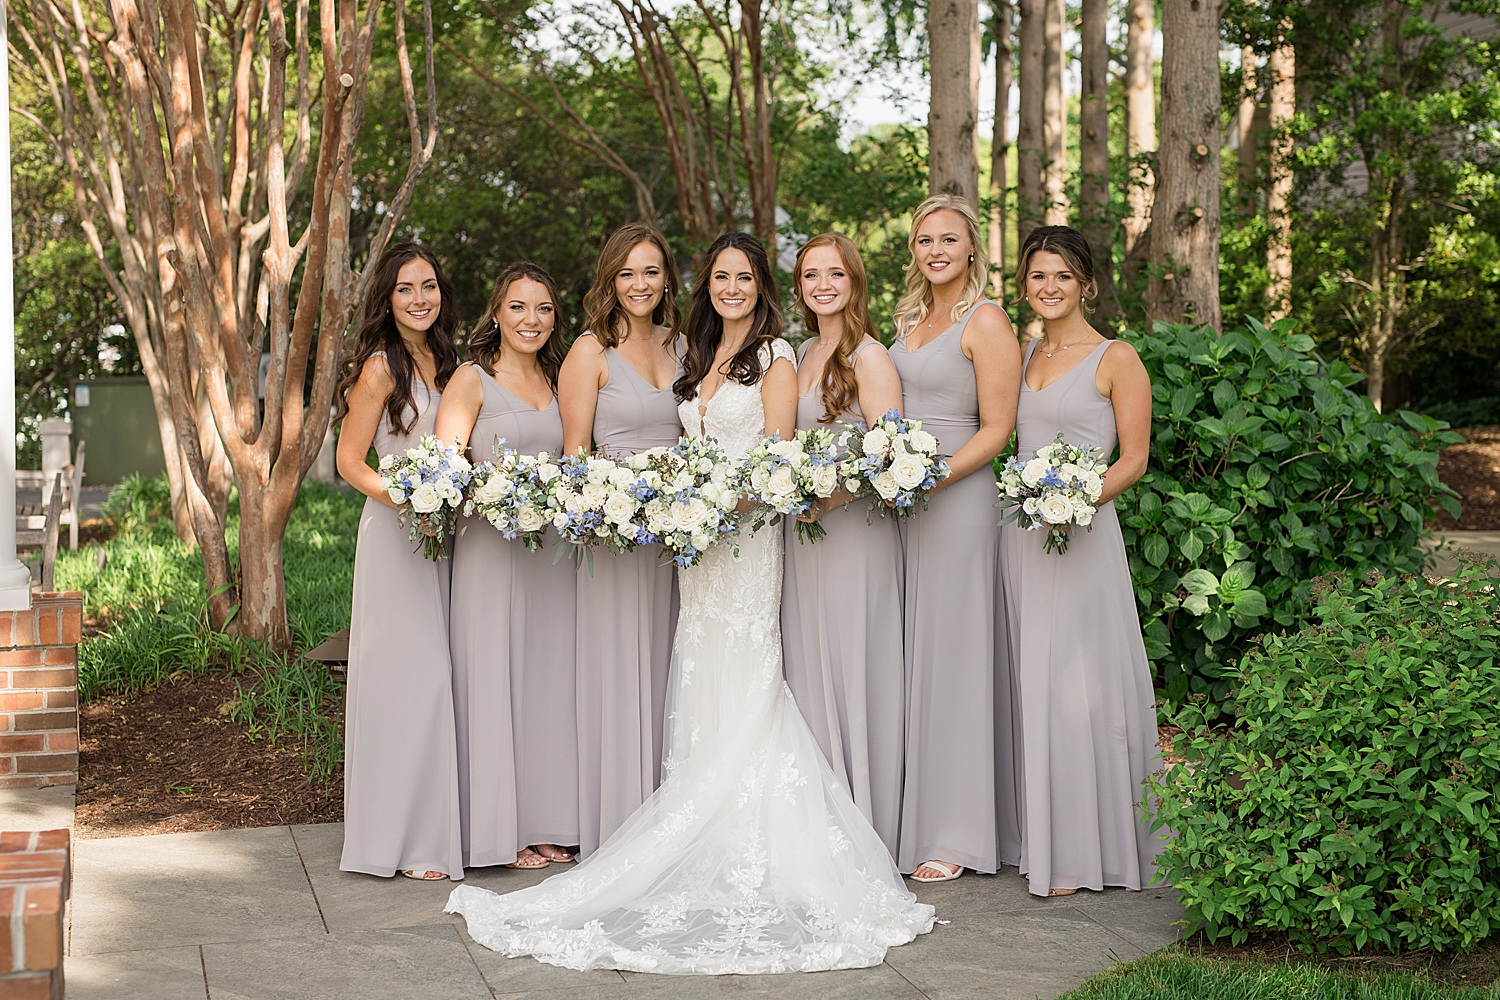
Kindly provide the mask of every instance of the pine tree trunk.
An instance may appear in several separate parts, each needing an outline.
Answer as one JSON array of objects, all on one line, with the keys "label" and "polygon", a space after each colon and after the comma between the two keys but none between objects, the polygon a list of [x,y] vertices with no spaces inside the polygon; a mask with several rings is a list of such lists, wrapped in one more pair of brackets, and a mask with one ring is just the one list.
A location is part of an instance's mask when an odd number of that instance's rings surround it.
[{"label": "pine tree trunk", "polygon": [[1019,115],[1017,141],[1017,226],[1018,246],[1043,219],[1043,188],[1044,154],[1043,139],[1045,31],[1043,5],[1048,0],[1018,0],[1019,18]]},{"label": "pine tree trunk", "polygon": [[1154,173],[1146,161],[1156,148],[1156,114],[1153,70],[1154,18],[1154,0],[1127,0],[1126,21],[1126,63],[1124,83],[1125,109],[1125,150],[1130,163],[1126,194],[1127,212],[1123,225],[1125,258],[1122,263],[1122,280],[1129,289],[1137,288],[1140,270],[1148,255],[1145,240],[1150,224],[1155,181]]},{"label": "pine tree trunk", "polygon": [[1108,77],[1109,55],[1107,40],[1108,0],[1083,0],[1080,25],[1082,85],[1080,108],[1080,224],[1094,256],[1097,292],[1095,318],[1107,326],[1113,326],[1118,302],[1114,285],[1113,234],[1108,135]]},{"label": "pine tree trunk", "polygon": [[1238,196],[1240,211],[1253,215],[1257,204],[1257,157],[1259,137],[1255,128],[1255,118],[1258,102],[1257,56],[1253,46],[1242,46],[1241,54],[1242,89],[1236,124],[1238,136]]},{"label": "pine tree trunk", "polygon": [[1045,161],[1044,180],[1045,219],[1048,225],[1065,225],[1068,221],[1066,141],[1067,109],[1063,83],[1065,68],[1065,54],[1063,48],[1063,36],[1066,25],[1066,0],[1044,0],[1044,85],[1043,136]]},{"label": "pine tree trunk", "polygon": [[929,185],[932,193],[947,192],[960,195],[977,207],[979,202],[977,129],[980,42],[977,0],[935,0],[929,7],[927,24],[930,63],[929,144]]},{"label": "pine tree trunk", "polygon": [[1151,235],[1152,274],[1147,284],[1147,310],[1149,319],[1212,325],[1217,330],[1222,324],[1218,283],[1220,160],[1219,6],[1211,0],[1163,0],[1163,56],[1160,143],[1158,153],[1158,174]]},{"label": "pine tree trunk", "polygon": [[988,239],[991,271],[990,293],[993,298],[1004,301],[1005,256],[1006,204],[1010,143],[1009,128],[1010,92],[1013,74],[1013,6],[1011,0],[994,0],[994,33],[996,68],[995,117],[992,135],[991,173],[989,194],[991,200]]},{"label": "pine tree trunk", "polygon": [[[1266,212],[1269,235],[1267,246],[1267,268],[1270,280],[1267,289],[1267,318],[1272,321],[1290,315],[1292,279],[1290,198],[1293,178],[1291,158],[1293,142],[1290,128],[1295,109],[1295,49],[1283,36],[1282,43],[1271,54],[1268,67],[1270,76],[1269,125],[1269,181]],[[1287,23],[1282,30],[1290,30]]]}]

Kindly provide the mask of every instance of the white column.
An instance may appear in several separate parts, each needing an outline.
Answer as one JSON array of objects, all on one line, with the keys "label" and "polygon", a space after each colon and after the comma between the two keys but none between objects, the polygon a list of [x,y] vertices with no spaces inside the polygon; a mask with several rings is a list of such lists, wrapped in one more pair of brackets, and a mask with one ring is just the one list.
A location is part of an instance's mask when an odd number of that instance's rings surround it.
[{"label": "white column", "polygon": [[0,180],[0,611],[28,609],[30,605],[30,573],[16,557],[14,289],[12,242],[10,119],[8,81],[8,45],[6,37],[7,15],[5,0],[0,0],[0,69]]}]

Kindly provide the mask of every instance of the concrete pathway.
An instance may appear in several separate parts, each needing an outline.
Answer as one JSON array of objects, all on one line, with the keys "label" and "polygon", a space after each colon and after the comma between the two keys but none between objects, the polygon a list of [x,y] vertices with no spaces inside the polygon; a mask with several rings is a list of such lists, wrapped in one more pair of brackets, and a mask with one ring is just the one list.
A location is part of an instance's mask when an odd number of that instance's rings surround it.
[{"label": "concrete pathway", "polygon": [[[525,996],[540,1000],[646,1000],[749,995],[802,1000],[921,1000],[1027,1000],[1056,997],[1118,961],[1132,960],[1177,940],[1181,910],[1171,890],[1086,892],[1052,901],[1030,898],[1015,871],[915,889],[948,922],[908,946],[892,949],[880,967],[846,972],[756,977],[667,977],[603,971],[583,974],[492,953],[468,939],[462,920],[440,912],[452,886],[339,873],[342,825],[329,824],[77,841],[67,971],[69,1000],[303,1000],[472,1000]],[[537,882],[548,873],[481,868],[470,875],[470,883],[505,892]]]},{"label": "concrete pathway", "polygon": [[1500,531],[1452,531],[1437,534],[1434,539],[1435,557],[1435,573],[1440,576],[1451,576],[1457,564],[1456,555],[1461,549],[1500,559]]}]

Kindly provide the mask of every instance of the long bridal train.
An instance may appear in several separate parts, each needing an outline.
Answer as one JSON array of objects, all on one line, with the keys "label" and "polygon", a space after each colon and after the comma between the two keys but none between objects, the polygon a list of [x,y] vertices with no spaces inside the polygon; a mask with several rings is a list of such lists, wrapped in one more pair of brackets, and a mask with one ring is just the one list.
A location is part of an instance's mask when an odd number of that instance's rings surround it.
[{"label": "long bridal train", "polygon": [[[753,974],[857,968],[880,964],[886,951],[932,929],[935,912],[908,892],[888,851],[827,763],[782,678],[779,614],[782,573],[782,531],[765,530],[716,546],[679,577],[682,605],[673,653],[664,783],[652,797],[584,863],[533,887],[502,895],[467,885],[454,889],[446,911],[464,914],[471,937],[492,950],[578,970],[605,968],[672,974]],[[733,457],[755,445],[762,422],[758,388],[728,381],[709,400],[699,424],[696,399],[681,404],[686,426],[715,436]],[[784,341],[775,342],[775,356],[791,355]],[[764,348],[763,371],[773,354]]]}]

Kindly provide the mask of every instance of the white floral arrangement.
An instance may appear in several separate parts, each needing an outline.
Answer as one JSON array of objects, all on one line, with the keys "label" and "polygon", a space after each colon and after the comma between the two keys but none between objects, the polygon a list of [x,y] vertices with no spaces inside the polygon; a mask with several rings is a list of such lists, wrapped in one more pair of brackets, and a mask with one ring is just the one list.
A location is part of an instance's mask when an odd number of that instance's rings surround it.
[{"label": "white floral arrangement", "polygon": [[558,464],[558,474],[550,479],[548,484],[549,508],[552,513],[552,525],[563,540],[581,546],[612,544],[620,551],[629,551],[637,544],[634,534],[625,535],[618,522],[611,522],[606,515],[606,500],[634,481],[634,472],[605,456],[578,454],[564,457]]},{"label": "white floral arrangement", "polygon": [[1067,550],[1072,524],[1089,529],[1103,488],[1103,477],[1107,468],[1100,450],[1092,445],[1075,446],[1066,443],[1063,432],[1059,431],[1051,444],[1038,449],[1030,459],[1017,455],[1008,460],[997,483],[1000,499],[996,506],[1012,509],[999,521],[1002,525],[1013,520],[1029,531],[1047,529],[1045,551],[1062,554]]},{"label": "white floral arrangement", "polygon": [[938,453],[938,441],[930,432],[923,430],[921,421],[905,419],[894,408],[865,429],[847,425],[838,438],[845,455],[839,464],[839,474],[845,489],[856,496],[872,495],[871,513],[888,511],[899,517],[910,516],[927,503],[932,489],[952,473],[945,456]]},{"label": "white floral arrangement", "polygon": [[408,527],[411,540],[421,539],[421,549],[425,558],[436,560],[448,555],[447,540],[455,525],[472,475],[472,466],[455,446],[443,443],[435,435],[424,435],[416,446],[400,454],[385,455],[380,461],[378,470],[382,478],[382,487],[397,508],[400,524]]},{"label": "white floral arrangement", "polygon": [[533,456],[525,456],[506,446],[505,438],[497,438],[493,449],[494,459],[479,464],[473,470],[463,509],[465,515],[478,514],[496,528],[506,540],[520,540],[528,550],[535,552],[541,547],[545,530],[552,518],[548,484],[560,475],[560,468],[546,451]]},{"label": "white floral arrangement", "polygon": [[735,512],[739,497],[732,483],[734,468],[721,448],[711,437],[682,438],[672,449],[653,449],[631,458],[630,464],[646,474],[648,488],[657,492],[642,503],[639,515],[647,534],[663,547],[677,566],[685,568],[696,564],[712,544],[738,530],[738,518]]},{"label": "white floral arrangement", "polygon": [[[831,430],[824,428],[799,430],[794,437],[785,439],[773,434],[747,453],[734,474],[735,490],[756,505],[756,511],[749,516],[752,533],[764,525],[780,523],[782,519],[807,513],[817,500],[832,496],[839,486],[839,474],[835,438]],[[798,540],[815,541],[827,533],[817,522],[798,522]]]}]

